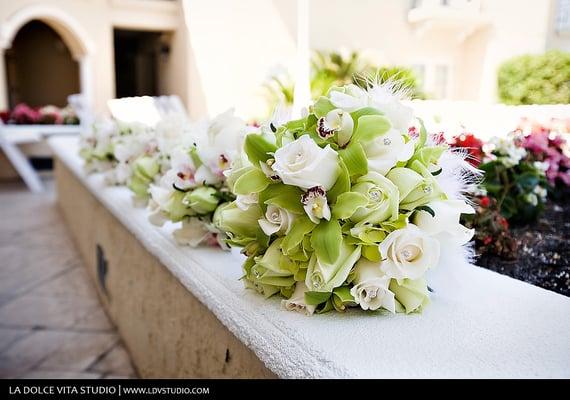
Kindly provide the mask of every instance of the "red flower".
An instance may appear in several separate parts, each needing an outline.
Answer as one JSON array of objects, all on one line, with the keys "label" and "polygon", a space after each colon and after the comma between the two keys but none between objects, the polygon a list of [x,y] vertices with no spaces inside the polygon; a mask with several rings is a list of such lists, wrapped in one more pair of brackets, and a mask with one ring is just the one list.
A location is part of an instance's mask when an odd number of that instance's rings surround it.
[{"label": "red flower", "polygon": [[479,203],[482,207],[486,208],[490,205],[490,201],[489,197],[485,196],[481,198]]},{"label": "red flower", "polygon": [[450,141],[450,146],[460,148],[465,148],[468,153],[467,161],[477,168],[481,161],[483,142],[474,135],[470,133],[465,133],[460,135],[456,136]]},{"label": "red flower", "polygon": [[490,244],[493,240],[494,239],[490,236],[486,236],[483,240],[483,244],[486,245]]},{"label": "red flower", "polygon": [[506,218],[502,217],[499,221],[499,223],[504,227],[502,228],[507,229],[509,228],[509,224]]},{"label": "red flower", "polygon": [[10,111],[1,111],[0,114],[0,118],[4,124],[7,124],[10,118]]}]

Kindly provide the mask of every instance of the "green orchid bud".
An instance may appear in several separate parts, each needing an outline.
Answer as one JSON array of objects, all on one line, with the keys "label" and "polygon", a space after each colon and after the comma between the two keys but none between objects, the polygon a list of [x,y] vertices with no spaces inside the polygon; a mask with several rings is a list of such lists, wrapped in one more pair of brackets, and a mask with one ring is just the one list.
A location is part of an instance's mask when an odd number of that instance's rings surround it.
[{"label": "green orchid bud", "polygon": [[186,206],[192,208],[196,213],[201,214],[207,214],[214,211],[218,204],[219,200],[217,196],[216,197],[217,190],[213,188],[209,187],[199,187],[187,193],[186,194],[182,201]]},{"label": "green orchid bud", "polygon": [[358,179],[356,184],[352,187],[352,191],[359,193],[365,196],[367,200],[367,204],[363,207],[358,208],[351,217],[352,222],[375,224],[388,220],[394,220],[398,218],[399,196],[398,187],[388,179],[377,172],[370,172]]},{"label": "green orchid bud", "polygon": [[429,293],[425,279],[421,278],[416,280],[404,279],[402,283],[398,284],[397,280],[392,279],[390,283],[389,288],[395,295],[396,300],[404,307],[406,313],[410,313],[415,311],[419,311],[429,303]]},{"label": "green orchid bud", "polygon": [[134,164],[134,174],[138,176],[142,179],[146,178],[149,181],[153,180],[156,175],[160,172],[160,166],[156,159],[152,157],[146,156],[142,156],[137,159]]},{"label": "green orchid bud", "polygon": [[145,198],[149,196],[148,190],[149,188],[149,180],[145,178],[142,178],[136,175],[134,175],[130,180],[128,186],[130,190],[134,193],[136,197],[141,198]]},{"label": "green orchid bud", "polygon": [[400,209],[409,211],[413,210],[417,207],[424,205],[434,200],[443,200],[447,198],[435,178],[422,163],[417,160],[412,163],[412,168],[394,168],[385,176],[394,183],[398,188],[400,195]]},{"label": "green orchid bud", "polygon": [[195,211],[188,207],[183,201],[186,193],[179,191],[173,191],[170,195],[169,199],[164,208],[168,214],[170,219],[174,222],[180,221],[187,217],[196,215]]},{"label": "green orchid bud", "polygon": [[250,275],[250,279],[257,283],[282,287],[287,287],[292,286],[295,282],[294,278],[289,266],[292,262],[285,256],[281,253],[281,243],[283,239],[281,238],[272,243],[263,255],[255,258],[256,264],[251,268]]},{"label": "green orchid bud", "polygon": [[305,282],[310,291],[331,292],[334,288],[342,285],[346,280],[351,270],[361,255],[361,246],[354,246],[346,244],[344,239],[340,245],[340,253],[335,262],[331,264],[324,262],[314,253],[308,265],[307,274]]},{"label": "green orchid bud", "polygon": [[252,205],[245,210],[239,209],[234,201],[230,203],[226,203],[218,207],[215,212],[213,218],[214,225],[220,230],[224,232],[228,232],[234,239],[247,239],[250,241],[264,235],[259,225],[258,220],[262,218],[263,214],[259,205]]}]

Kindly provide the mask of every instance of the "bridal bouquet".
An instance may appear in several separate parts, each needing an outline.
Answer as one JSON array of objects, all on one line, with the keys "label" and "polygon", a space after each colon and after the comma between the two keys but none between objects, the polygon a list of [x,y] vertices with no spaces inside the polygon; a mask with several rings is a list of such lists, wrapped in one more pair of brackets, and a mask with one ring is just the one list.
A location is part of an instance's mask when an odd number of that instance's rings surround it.
[{"label": "bridal bouquet", "polygon": [[475,212],[463,196],[476,170],[465,161],[465,154],[451,151],[446,144],[431,141],[422,125],[414,137],[407,131],[413,122],[413,111],[400,102],[401,95],[389,84],[372,84],[366,89],[351,85],[331,89],[328,96],[319,98],[305,117],[279,126],[271,125],[271,132],[248,134],[244,144],[245,157],[236,161],[228,173],[228,186],[237,197],[235,201],[222,205],[215,211],[214,224],[228,235],[228,245],[242,247],[247,258],[243,265],[245,283],[265,296],[280,295],[285,308],[311,314],[315,312],[340,311],[357,306],[365,310],[385,309],[393,313],[419,311],[428,303],[429,291],[425,272],[438,266],[441,246],[461,246],[469,241],[474,232],[459,224],[460,214]]},{"label": "bridal bouquet", "polygon": [[188,138],[192,138],[191,143],[184,143],[173,148],[169,156],[169,167],[157,184],[151,184],[149,191],[151,198],[149,202],[150,215],[149,220],[156,225],[162,226],[166,221],[182,222],[181,227],[174,231],[174,237],[179,244],[195,247],[202,243],[213,245],[222,245],[223,233],[213,226],[212,217],[219,204],[230,201],[236,198],[229,192],[224,174],[234,159],[239,156],[243,140],[248,128],[243,120],[233,115],[233,110],[229,110],[210,121],[195,124],[189,129]]}]

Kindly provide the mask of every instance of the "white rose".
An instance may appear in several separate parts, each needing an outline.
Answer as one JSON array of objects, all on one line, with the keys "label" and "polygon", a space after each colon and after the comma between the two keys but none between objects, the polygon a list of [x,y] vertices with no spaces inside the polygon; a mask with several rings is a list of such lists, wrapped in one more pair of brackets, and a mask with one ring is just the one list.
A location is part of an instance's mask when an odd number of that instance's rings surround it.
[{"label": "white rose", "polygon": [[469,229],[460,224],[460,214],[474,214],[475,210],[463,200],[438,200],[427,204],[434,212],[435,216],[432,216],[429,212],[421,210],[417,212],[413,223],[429,235],[434,236],[444,234],[446,239],[458,244],[462,245],[470,241],[474,234],[474,229]]},{"label": "white rose", "polygon": [[414,143],[411,141],[405,144],[404,136],[398,131],[394,129],[390,129],[387,133],[366,144],[363,148],[368,159],[368,167],[369,171],[375,171],[385,176],[398,162],[410,160],[414,152]]},{"label": "white rose", "polygon": [[326,191],[330,190],[336,181],[339,173],[338,158],[338,153],[328,146],[324,148],[319,147],[307,134],[303,136],[279,149],[275,153],[275,161],[272,166],[273,169],[285,184],[292,185],[305,189],[309,189],[316,186],[322,186]]},{"label": "white rose", "polygon": [[354,271],[355,277],[353,282],[354,286],[351,288],[350,293],[354,298],[356,303],[360,305],[363,310],[376,310],[382,307],[395,314],[395,294],[388,289],[391,279],[380,270],[380,265],[363,258],[356,263]]},{"label": "white rose", "polygon": [[409,223],[408,226],[402,229],[396,230],[390,233],[378,247],[383,258],[380,268],[386,275],[397,280],[400,282],[404,279],[410,279],[414,280],[422,277],[428,268],[435,266],[439,260],[440,246],[437,240],[429,236],[415,225]]},{"label": "white rose", "polygon": [[281,208],[274,205],[268,205],[267,210],[265,214],[265,218],[258,220],[259,225],[266,235],[270,236],[275,233],[285,235],[290,231],[292,223],[294,218],[293,214],[286,210]]},{"label": "white rose", "polygon": [[287,300],[282,300],[281,304],[286,310],[291,311],[295,311],[303,313],[306,315],[312,315],[316,309],[316,305],[310,305],[306,304],[304,295],[308,289],[303,282],[296,282],[295,290],[291,297]]},{"label": "white rose", "polygon": [[258,193],[250,193],[252,194],[244,195],[237,195],[235,201],[238,208],[243,211],[247,211],[251,206],[257,204],[258,202]]}]

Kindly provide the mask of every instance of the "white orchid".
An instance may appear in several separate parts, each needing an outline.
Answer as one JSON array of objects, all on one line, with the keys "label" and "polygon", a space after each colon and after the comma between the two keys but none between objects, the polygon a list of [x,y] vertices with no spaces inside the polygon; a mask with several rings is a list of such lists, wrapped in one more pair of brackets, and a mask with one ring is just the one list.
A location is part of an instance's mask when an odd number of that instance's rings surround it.
[{"label": "white orchid", "polygon": [[317,128],[317,132],[321,138],[326,139],[337,133],[337,143],[342,147],[348,143],[352,135],[354,126],[354,121],[349,113],[341,109],[334,109],[318,120]]},{"label": "white orchid", "polygon": [[182,223],[181,227],[173,232],[174,238],[179,245],[188,245],[192,247],[196,247],[208,239],[212,234],[208,224],[197,218],[187,218]]},{"label": "white orchid", "polygon": [[331,212],[330,208],[328,204],[325,190],[321,187],[313,187],[303,194],[301,200],[304,209],[309,218],[313,223],[318,224],[320,221],[320,219],[330,220],[331,216]]},{"label": "white orchid", "polygon": [[459,223],[461,214],[474,214],[475,210],[463,200],[439,200],[428,203],[427,205],[433,212],[433,216],[430,212],[423,210],[419,210],[416,214],[414,222],[421,230],[432,236],[443,234],[445,239],[458,244],[462,245],[470,241],[474,234],[474,229],[469,229]]},{"label": "white orchid", "polygon": [[394,129],[390,129],[387,133],[377,138],[363,147],[368,160],[368,165],[369,171],[374,171],[384,175],[399,162],[407,161],[411,158],[414,152],[414,142],[410,140],[406,142],[403,135],[398,131]]}]

